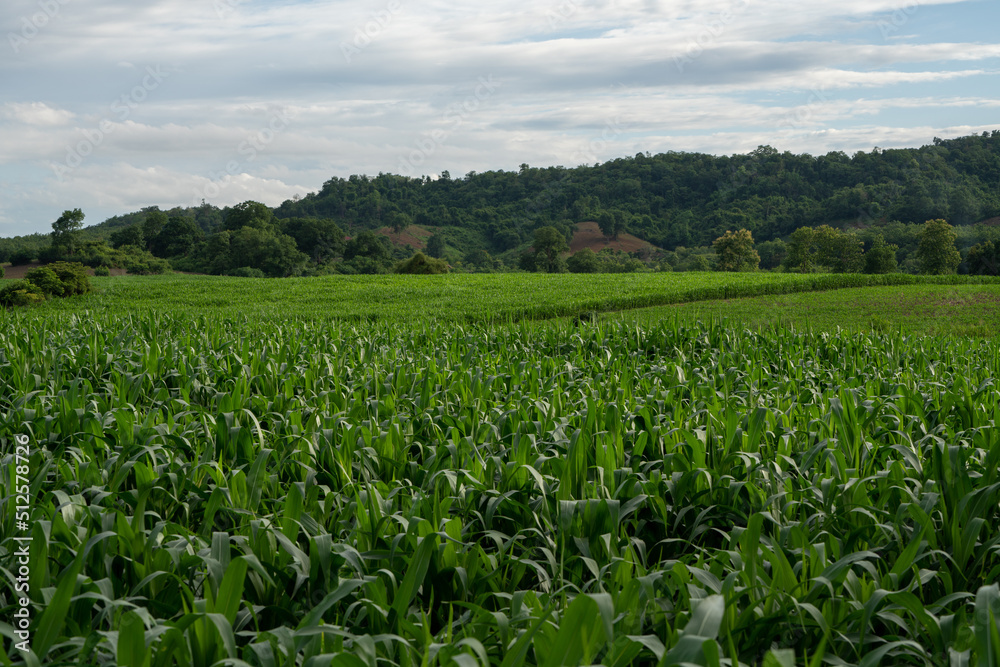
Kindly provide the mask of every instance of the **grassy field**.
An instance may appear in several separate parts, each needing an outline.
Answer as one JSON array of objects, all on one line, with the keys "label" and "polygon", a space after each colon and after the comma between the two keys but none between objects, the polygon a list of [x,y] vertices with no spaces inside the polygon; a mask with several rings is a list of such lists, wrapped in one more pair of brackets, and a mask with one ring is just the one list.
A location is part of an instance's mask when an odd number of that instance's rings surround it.
[{"label": "grassy field", "polygon": [[[1000,338],[926,338],[892,331],[832,332],[693,323],[667,314],[693,305],[630,312],[631,321],[493,322],[635,303],[802,287],[801,277],[666,276],[563,277],[479,276],[408,282],[399,278],[323,280],[314,294],[300,281],[252,281],[181,277],[97,282],[102,293],[0,316],[0,664],[312,667],[583,665],[1000,665],[1000,343]],[[782,295],[744,307],[762,321],[775,303],[847,303],[854,292],[910,311],[900,295],[964,295],[970,312],[998,288],[918,285]],[[15,651],[23,607],[31,654]],[[741,307],[752,300],[712,301],[712,307]]]},{"label": "grassy field", "polygon": [[910,334],[990,337],[1000,335],[1000,285],[909,285],[888,287],[873,287],[734,299],[711,300],[625,311],[604,315],[608,320],[631,322],[648,326],[665,319],[679,318],[685,322],[723,320],[749,328],[779,326],[830,331],[840,328],[852,331],[899,331]]},{"label": "grassy field", "polygon": [[436,321],[478,322],[552,318],[590,311],[604,312],[697,301],[867,286],[931,284],[1000,284],[1000,279],[987,277],[890,275],[886,276],[793,274],[649,273],[580,275],[510,274],[419,276],[337,276],[278,280],[176,275],[93,279],[94,293],[75,299],[50,301],[37,312],[143,312],[240,317],[252,312],[255,318],[331,318],[362,322],[379,321],[389,322]]}]

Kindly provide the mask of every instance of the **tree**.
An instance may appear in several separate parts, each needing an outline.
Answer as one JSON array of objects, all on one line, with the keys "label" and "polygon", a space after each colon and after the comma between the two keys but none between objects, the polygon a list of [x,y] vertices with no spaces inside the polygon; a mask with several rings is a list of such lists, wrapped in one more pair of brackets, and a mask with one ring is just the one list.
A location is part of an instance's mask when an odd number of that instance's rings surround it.
[{"label": "tree", "polygon": [[569,250],[569,246],[563,233],[557,228],[553,226],[545,226],[535,230],[533,247],[536,254],[542,256],[541,268],[550,273],[560,272],[560,263],[557,261],[560,253]]},{"label": "tree", "polygon": [[816,247],[816,261],[819,265],[827,267],[834,273],[860,273],[865,265],[863,254],[863,242],[854,235],[833,228],[828,225],[822,225],[814,229],[813,241]]},{"label": "tree", "polygon": [[464,255],[464,261],[470,265],[480,269],[493,269],[493,260],[487,251],[480,249],[474,249]]},{"label": "tree", "polygon": [[412,218],[405,213],[394,211],[387,216],[387,222],[395,234],[399,234],[412,224]]},{"label": "tree", "polygon": [[713,248],[719,258],[717,270],[734,272],[739,271],[755,271],[759,269],[760,257],[754,247],[754,243],[751,232],[746,229],[740,229],[735,232],[729,231],[714,241]]},{"label": "tree", "polygon": [[934,219],[926,222],[920,237],[920,241],[917,251],[917,259],[919,260],[921,273],[933,275],[954,274],[961,261],[961,256],[955,245],[957,236],[952,226],[942,219]]},{"label": "tree", "polygon": [[426,241],[426,250],[428,255],[432,257],[441,257],[444,252],[445,241],[443,236],[440,232],[436,232]]},{"label": "tree", "polygon": [[240,203],[233,207],[226,216],[223,227],[227,230],[235,231],[243,227],[268,228],[273,226],[274,217],[271,209],[263,204],[252,200]]},{"label": "tree", "polygon": [[815,265],[816,252],[815,247],[815,233],[811,227],[800,227],[789,236],[788,251],[785,261],[785,265],[788,270],[806,273],[812,272]]},{"label": "tree", "polygon": [[601,264],[597,254],[590,248],[584,248],[567,259],[567,267],[571,273],[596,273],[600,272]]},{"label": "tree", "polygon": [[115,231],[110,236],[109,240],[112,247],[119,248],[129,245],[144,249],[146,246],[143,231],[143,226],[136,224]]},{"label": "tree", "polygon": [[775,269],[783,263],[788,252],[786,243],[780,239],[770,241],[766,241],[756,244],[756,248],[761,259],[760,264],[760,268],[767,270]]},{"label": "tree", "polygon": [[620,211],[603,211],[598,218],[598,225],[603,235],[613,240],[617,240],[619,235],[625,229],[624,218],[624,214]]},{"label": "tree", "polygon": [[885,274],[897,272],[898,268],[896,257],[898,246],[887,244],[881,234],[876,234],[869,249],[865,254],[865,273],[872,274]]},{"label": "tree", "polygon": [[202,239],[204,233],[192,220],[177,216],[171,216],[161,230],[154,239],[149,240],[150,250],[159,257],[174,257],[188,254],[196,243]]},{"label": "tree", "polygon": [[52,247],[65,253],[71,255],[75,252],[78,243],[79,231],[82,227],[85,216],[81,209],[65,210],[62,215],[52,224]]},{"label": "tree", "polygon": [[970,274],[977,275],[1000,275],[1000,246],[991,241],[986,241],[970,248],[967,258],[967,262]]},{"label": "tree", "polygon": [[230,244],[230,268],[250,267],[261,270],[265,275],[272,277],[284,277],[300,273],[302,266],[309,258],[298,250],[294,240],[289,236],[270,229],[262,229],[247,225],[232,233]]},{"label": "tree", "polygon": [[323,263],[343,253],[345,245],[343,231],[333,219],[302,218],[291,218],[283,221],[282,230],[294,239],[299,250],[307,254],[316,263]]},{"label": "tree", "polygon": [[142,224],[142,233],[146,244],[150,244],[152,240],[160,233],[169,220],[167,214],[159,210],[153,209],[148,212],[145,219]]},{"label": "tree", "polygon": [[344,259],[349,261],[359,257],[368,258],[381,265],[387,264],[392,256],[392,244],[386,236],[367,230],[361,232],[347,243],[344,253]]}]

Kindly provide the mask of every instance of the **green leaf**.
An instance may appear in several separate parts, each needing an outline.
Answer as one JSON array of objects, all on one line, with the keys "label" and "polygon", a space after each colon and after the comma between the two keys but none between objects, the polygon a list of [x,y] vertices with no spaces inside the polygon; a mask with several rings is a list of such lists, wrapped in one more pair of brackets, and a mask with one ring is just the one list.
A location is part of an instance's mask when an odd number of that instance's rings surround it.
[{"label": "green leaf", "polygon": [[143,667],[149,663],[149,655],[145,639],[145,627],[142,619],[136,611],[131,610],[122,617],[119,629],[117,653],[117,664],[122,667]]},{"label": "green leaf", "polygon": [[214,608],[208,611],[222,614],[231,624],[235,623],[236,616],[242,599],[248,565],[244,559],[238,558],[231,562],[220,585]]},{"label": "green leaf", "polygon": [[59,584],[54,595],[40,617],[34,639],[33,650],[40,660],[44,660],[50,648],[63,633],[63,626],[77,582],[77,577],[82,568],[84,552],[80,550],[69,567],[59,575]]},{"label": "green leaf", "polygon": [[588,664],[594,659],[609,637],[602,618],[603,614],[597,602],[587,594],[577,595],[561,618],[557,633],[544,663],[544,667],[576,667],[585,660]]},{"label": "green leaf", "polygon": [[771,649],[765,656],[761,667],[796,667],[795,652],[793,649]]}]

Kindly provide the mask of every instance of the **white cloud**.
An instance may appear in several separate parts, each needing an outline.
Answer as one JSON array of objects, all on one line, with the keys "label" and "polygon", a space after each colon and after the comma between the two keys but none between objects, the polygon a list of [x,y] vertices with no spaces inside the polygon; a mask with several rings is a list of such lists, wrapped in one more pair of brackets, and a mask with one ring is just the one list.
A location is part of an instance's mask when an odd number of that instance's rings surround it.
[{"label": "white cloud", "polygon": [[42,102],[19,103],[7,102],[0,107],[0,119],[13,123],[34,126],[48,127],[65,126],[74,120],[75,114],[69,110],[53,108]]},{"label": "white cloud", "polygon": [[[350,173],[466,171],[604,160],[641,151],[696,150],[728,154],[766,143],[796,151],[850,150],[880,145],[919,145],[937,137],[990,128],[1000,98],[995,93],[1000,43],[940,29],[932,16],[943,9],[971,28],[987,23],[995,5],[958,0],[906,5],[905,0],[802,0],[792,11],[784,0],[510,0],[460,5],[442,0],[305,0],[276,3],[259,0],[89,0],[87,4],[69,3],[11,57],[0,58],[0,181],[5,181],[3,219],[46,230],[54,208],[91,206],[89,220],[147,205],[189,205],[196,194],[230,174],[214,203],[227,204],[254,197],[271,203]],[[122,115],[110,105],[140,87],[150,67],[169,74]],[[0,5],[0,24],[14,26],[36,6],[28,1]],[[476,98],[481,76],[497,81],[496,90]],[[58,179],[74,152],[88,154]],[[278,113],[288,117],[277,132],[269,127]]]}]

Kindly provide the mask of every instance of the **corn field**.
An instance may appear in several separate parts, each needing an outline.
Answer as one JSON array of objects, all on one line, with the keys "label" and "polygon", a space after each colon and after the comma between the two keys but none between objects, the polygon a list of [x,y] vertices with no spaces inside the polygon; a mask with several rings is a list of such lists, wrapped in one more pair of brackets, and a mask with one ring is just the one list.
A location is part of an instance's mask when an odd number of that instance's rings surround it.
[{"label": "corn field", "polygon": [[[735,328],[718,324],[382,324],[111,312],[83,315],[7,314],[0,323],[0,504],[0,664],[311,667],[582,665],[964,665],[1000,666],[1000,392],[1000,341]],[[14,613],[25,595],[31,615],[30,653],[18,652]],[[30,537],[26,592],[18,592],[17,536]],[[15,522],[17,495],[30,498],[30,527],[24,532]],[[32,443],[27,465],[15,460],[16,435]]]}]

